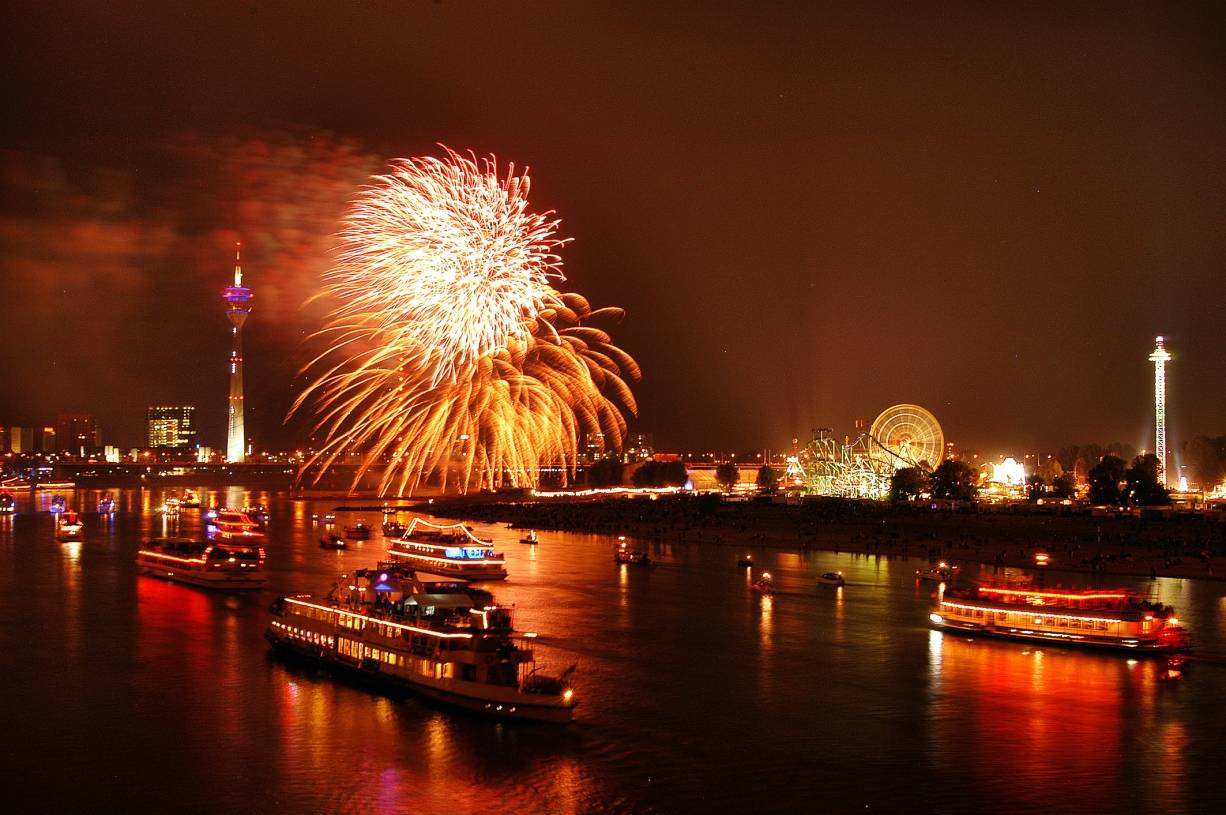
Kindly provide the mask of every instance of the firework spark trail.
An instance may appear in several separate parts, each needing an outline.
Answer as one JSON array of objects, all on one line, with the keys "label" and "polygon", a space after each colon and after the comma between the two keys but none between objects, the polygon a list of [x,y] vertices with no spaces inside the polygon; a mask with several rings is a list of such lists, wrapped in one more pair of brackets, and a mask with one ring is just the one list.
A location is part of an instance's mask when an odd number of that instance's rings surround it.
[{"label": "firework spark trail", "polygon": [[316,469],[315,480],[345,452],[356,449],[365,453],[353,484],[374,464],[387,461],[379,492],[406,494],[433,474],[460,487],[537,484],[540,467],[559,464],[572,473],[581,436],[588,431],[603,431],[608,448],[619,448],[626,429],[624,414],[637,410],[625,377],[639,378],[638,364],[590,321],[623,316],[619,308],[592,309],[583,296],[556,291],[549,281],[562,279],[556,218],[527,211],[528,175],[509,169],[501,181],[493,158],[478,162],[447,149],[446,159],[422,158],[399,162],[356,197],[343,227],[338,266],[326,276],[323,296],[337,304],[319,335],[331,345],[306,368],[320,370],[313,384],[299,397],[290,414],[313,400],[322,446],[305,467]]},{"label": "firework spark trail", "polygon": [[557,251],[565,242],[553,236],[559,223],[548,213],[537,214],[526,211],[530,181],[526,170],[517,177],[511,164],[501,181],[494,159],[478,160],[447,150],[446,160],[428,157],[393,162],[390,173],[376,177],[356,200],[340,234],[339,266],[329,275],[331,292],[344,304],[345,314],[371,320],[395,336],[397,344],[414,347],[431,369],[432,386],[454,376],[484,354],[526,333],[524,323],[553,301],[550,279],[562,279]]}]

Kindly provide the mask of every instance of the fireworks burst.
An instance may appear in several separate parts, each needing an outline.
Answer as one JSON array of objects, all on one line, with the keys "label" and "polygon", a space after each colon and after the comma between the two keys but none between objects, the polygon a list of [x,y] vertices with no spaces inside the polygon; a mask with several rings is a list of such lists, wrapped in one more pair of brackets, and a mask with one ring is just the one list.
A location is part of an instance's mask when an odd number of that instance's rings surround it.
[{"label": "fireworks burst", "polygon": [[461,486],[536,485],[540,467],[558,464],[571,473],[583,432],[603,431],[608,447],[619,448],[627,426],[623,414],[637,408],[623,376],[639,377],[638,365],[590,320],[621,316],[621,309],[592,310],[584,297],[555,290],[551,281],[562,280],[556,217],[528,212],[529,175],[510,166],[502,176],[493,157],[479,162],[448,149],[444,160],[429,157],[397,162],[355,198],[343,227],[338,265],[326,275],[322,295],[336,304],[320,334],[330,347],[307,367],[323,370],[290,412],[314,399],[322,447],[307,466],[316,468],[316,480],[345,451],[360,450],[364,455],[354,485],[371,466],[386,462],[380,492],[405,494],[433,474]]}]

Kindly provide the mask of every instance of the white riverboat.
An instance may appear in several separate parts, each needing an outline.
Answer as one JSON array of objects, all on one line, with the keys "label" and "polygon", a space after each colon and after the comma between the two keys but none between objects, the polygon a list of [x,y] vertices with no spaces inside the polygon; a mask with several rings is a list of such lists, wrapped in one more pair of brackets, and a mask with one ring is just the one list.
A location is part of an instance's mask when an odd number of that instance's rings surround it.
[{"label": "white riverboat", "polygon": [[206,530],[209,537],[216,540],[231,541],[261,541],[267,538],[261,525],[250,517],[247,513],[226,509],[217,510],[216,517],[210,518],[206,521]]},{"label": "white riverboat", "polygon": [[533,646],[535,634],[514,632],[512,608],[495,605],[491,595],[453,577],[427,573],[390,562],[342,576],[326,598],[303,595],[278,598],[271,607],[272,618],[264,635],[274,648],[298,655],[386,687],[406,689],[440,701],[500,718],[569,723],[573,718],[576,701],[567,681],[574,665],[559,676],[545,676],[537,670]]},{"label": "white riverboat", "polygon": [[1008,585],[985,585],[959,590],[942,589],[930,613],[930,621],[938,628],[1000,638],[1138,652],[1165,652],[1186,649],[1190,642],[1189,634],[1180,624],[1172,607],[1142,598],[1134,592],[1124,589],[1068,589],[1012,584]]},{"label": "white riverboat", "polygon": [[478,538],[463,524],[439,525],[415,517],[400,538],[391,540],[388,554],[403,565],[441,575],[461,578],[469,581],[500,580],[508,576],[503,555],[496,553],[490,543]]},{"label": "white riverboat", "polygon": [[139,573],[204,587],[223,589],[254,589],[262,587],[266,580],[264,568],[265,554],[263,547],[253,543],[214,541],[202,541],[186,538],[156,538],[149,541],[138,551],[136,561]]}]

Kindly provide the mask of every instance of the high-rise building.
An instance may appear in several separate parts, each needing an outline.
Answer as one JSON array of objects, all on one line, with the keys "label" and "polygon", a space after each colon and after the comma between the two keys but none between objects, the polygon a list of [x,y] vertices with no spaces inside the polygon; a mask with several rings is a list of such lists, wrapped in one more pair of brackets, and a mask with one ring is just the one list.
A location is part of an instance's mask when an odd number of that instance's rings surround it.
[{"label": "high-rise building", "polygon": [[1158,462],[1158,479],[1161,484],[1166,484],[1167,460],[1166,411],[1165,384],[1165,363],[1171,359],[1171,355],[1165,350],[1163,337],[1159,335],[1156,339],[1156,347],[1148,358],[1155,365],[1155,451]]},{"label": "high-rise building", "polygon": [[54,428],[48,427],[43,430],[44,441],[43,446],[44,451],[49,452],[53,450],[66,451],[72,455],[81,456],[96,452],[99,447],[99,427],[94,417],[89,415],[77,414],[73,415],[61,415]]},{"label": "high-rise building", "polygon": [[147,408],[146,416],[148,447],[188,448],[196,445],[195,406],[181,405],[183,406],[151,406]]},{"label": "high-rise building", "polygon": [[236,259],[233,285],[222,290],[226,308],[226,314],[232,326],[232,348],[230,358],[230,380],[228,410],[227,461],[240,464],[245,458],[246,444],[244,418],[243,365],[242,348],[242,329],[252,309],[253,291],[242,285],[241,256],[241,243],[236,248]]},{"label": "high-rise building", "polygon": [[596,462],[604,457],[606,450],[604,436],[602,432],[597,431],[593,432],[587,432],[584,437],[583,446],[579,453],[582,462],[590,464]]},{"label": "high-rise building", "polygon": [[635,433],[629,435],[625,440],[625,459],[627,463],[650,460],[655,453],[652,433]]}]

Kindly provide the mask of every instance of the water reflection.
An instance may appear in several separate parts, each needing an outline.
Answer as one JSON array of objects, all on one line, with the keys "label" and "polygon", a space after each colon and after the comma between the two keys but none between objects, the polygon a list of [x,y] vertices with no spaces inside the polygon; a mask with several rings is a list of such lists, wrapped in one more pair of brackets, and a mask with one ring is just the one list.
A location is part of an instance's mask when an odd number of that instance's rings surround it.
[{"label": "water reflection", "polygon": [[[368,565],[383,549],[376,535],[365,549],[338,554],[319,549],[309,515],[333,512],[337,502],[292,502],[251,490],[214,490],[209,503],[240,503],[247,494],[272,508],[269,590],[253,597],[220,595],[135,574],[133,555],[141,537],[161,533],[161,514],[121,512],[107,529],[90,514],[86,542],[59,545],[47,513],[0,521],[0,599],[6,620],[38,619],[40,626],[0,626],[0,656],[12,689],[37,714],[8,735],[27,749],[10,761],[9,770],[47,790],[70,774],[84,796],[114,795],[126,809],[369,812],[372,805],[390,811],[682,812],[711,797],[738,811],[801,811],[828,800],[833,810],[1058,811],[1077,801],[1095,810],[1214,811],[1195,790],[1218,789],[1218,709],[1226,672],[1207,663],[1177,682],[1163,681],[1163,663],[941,634],[925,625],[935,583],[914,584],[915,560],[759,550],[759,569],[733,569],[739,549],[682,544],[653,548],[663,563],[652,569],[611,568],[612,536],[550,532],[540,547],[512,545],[518,532],[494,530],[507,552],[511,580],[493,587],[500,601],[516,604],[521,627],[541,632],[552,668],[578,663],[579,721],[567,730],[505,726],[406,696],[384,695],[305,666],[270,658],[262,634],[271,594],[326,590],[342,567]],[[1226,603],[1221,584],[1160,580],[1155,587],[1197,633],[1198,656],[1221,659]],[[121,506],[159,505],[172,490],[114,491]],[[758,597],[749,586],[765,567],[777,576],[778,594]],[[814,585],[815,574],[845,568],[847,588]],[[200,511],[181,512],[179,533],[199,535]],[[116,784],[134,765],[146,770],[140,786]],[[243,780],[184,788],[185,777]],[[67,810],[85,808],[69,795]]]},{"label": "water reflection", "polygon": [[[1116,791],[1124,764],[1123,747],[1128,722],[1153,706],[1164,664],[1160,660],[1122,661],[1118,656],[1055,648],[1044,649],[929,632],[928,667],[932,706],[932,754],[945,770],[960,768],[971,786],[995,787],[1011,779],[1027,778],[1035,786],[1034,797],[1044,797],[1043,784],[1066,790],[1080,779],[1091,780],[1104,797]],[[1096,806],[1113,809],[1109,800],[1098,799]]]}]

